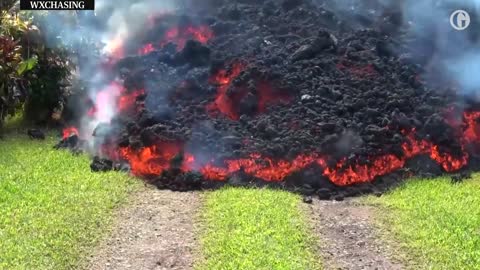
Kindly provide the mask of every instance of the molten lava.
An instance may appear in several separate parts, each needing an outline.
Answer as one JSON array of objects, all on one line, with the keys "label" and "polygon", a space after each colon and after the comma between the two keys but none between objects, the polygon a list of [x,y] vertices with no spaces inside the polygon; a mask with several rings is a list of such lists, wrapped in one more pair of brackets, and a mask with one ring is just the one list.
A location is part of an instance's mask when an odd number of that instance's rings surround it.
[{"label": "molten lava", "polygon": [[[313,164],[320,166],[323,170],[323,175],[336,185],[342,186],[373,181],[376,177],[388,174],[405,166],[406,161],[416,156],[423,155],[429,155],[431,159],[437,162],[445,171],[450,172],[456,171],[467,165],[468,155],[465,151],[461,157],[455,157],[447,153],[440,153],[438,146],[424,140],[415,139],[415,131],[404,132],[408,139],[402,146],[403,153],[401,157],[389,154],[369,158],[369,165],[362,165],[359,160],[350,163],[345,159],[340,160],[335,166],[327,167],[328,158],[313,153],[300,155],[291,161],[283,160],[277,160],[257,154],[252,154],[247,158],[225,161],[223,166],[216,166],[211,163],[205,164],[195,164],[195,157],[187,153],[181,167],[184,171],[189,171],[194,167],[200,166],[199,172],[207,179],[212,180],[223,181],[236,172],[242,171],[252,176],[268,181],[281,181],[294,172],[299,171]],[[139,151],[134,151],[129,148],[120,149],[120,156],[124,159],[129,161],[133,172],[136,176],[159,175],[162,171],[170,168],[170,160],[180,154],[183,148],[181,144],[162,143],[156,146],[144,148]]]},{"label": "molten lava", "polygon": [[74,135],[79,136],[80,134],[77,128],[73,127],[66,127],[68,128],[64,128],[62,134],[63,132],[63,138],[64,140]]},{"label": "molten lava", "polygon": [[152,175],[160,175],[165,170],[171,169],[171,160],[177,156],[181,151],[182,148],[180,144],[169,142],[164,142],[155,146],[146,147],[138,151],[134,150],[129,147],[119,149],[119,156],[123,159],[128,161],[131,167],[132,173],[135,175],[143,176]]},{"label": "molten lava", "polygon": [[228,71],[224,69],[221,70],[216,74],[210,78],[210,83],[218,86],[217,92],[217,96],[214,102],[208,105],[207,106],[207,110],[212,113],[218,110],[223,114],[234,120],[238,120],[239,116],[236,109],[235,105],[235,101],[238,100],[238,97],[232,97],[228,95],[228,90],[232,83],[241,73],[245,69],[245,64],[239,62],[235,62],[232,66],[232,68]]},{"label": "molten lava", "polygon": [[464,136],[463,136],[468,143],[476,142],[480,142],[480,112],[475,111],[473,112],[466,112],[464,113],[465,125]]},{"label": "molten lava", "polygon": [[205,44],[214,37],[214,33],[209,27],[204,25],[196,26],[191,25],[186,27],[174,27],[170,29],[165,33],[164,37],[160,43],[161,48],[162,47],[169,43],[177,44],[177,50],[179,51],[183,49],[188,40],[194,40],[198,41],[203,44]]},{"label": "molten lava", "polygon": [[141,55],[146,55],[150,53],[155,50],[155,49],[152,43],[149,43],[143,46],[143,47],[139,49],[138,54]]},{"label": "molten lava", "polygon": [[258,85],[258,89],[259,93],[258,94],[259,98],[257,112],[261,113],[265,112],[266,109],[268,104],[274,105],[280,103],[289,103],[292,101],[292,97],[288,95],[283,93],[279,93],[275,92],[270,84],[266,82],[262,82]]},{"label": "molten lava", "polygon": [[[238,87],[235,89],[235,93],[229,93],[229,89],[233,82],[241,73],[245,69],[245,64],[237,62],[235,62],[230,70],[222,69],[210,78],[210,83],[217,86],[217,96],[214,102],[207,105],[207,111],[213,116],[218,111],[232,120],[239,120],[239,115],[238,110],[241,100],[247,95],[248,91],[244,88]],[[264,113],[268,105],[270,104],[287,103],[293,99],[290,96],[283,93],[277,93],[268,82],[260,82],[257,86],[258,103],[256,113]]]}]

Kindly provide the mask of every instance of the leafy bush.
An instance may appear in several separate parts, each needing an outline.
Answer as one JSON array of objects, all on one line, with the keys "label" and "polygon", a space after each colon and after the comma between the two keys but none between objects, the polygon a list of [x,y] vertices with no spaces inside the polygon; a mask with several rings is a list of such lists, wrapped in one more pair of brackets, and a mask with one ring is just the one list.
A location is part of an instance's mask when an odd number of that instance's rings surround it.
[{"label": "leafy bush", "polygon": [[36,67],[38,59],[35,55],[30,58],[24,58],[22,55],[21,36],[28,30],[30,26],[4,10],[1,11],[0,28],[0,125],[8,115],[14,115],[20,106],[25,102],[27,97],[28,81],[25,77],[26,73]]}]

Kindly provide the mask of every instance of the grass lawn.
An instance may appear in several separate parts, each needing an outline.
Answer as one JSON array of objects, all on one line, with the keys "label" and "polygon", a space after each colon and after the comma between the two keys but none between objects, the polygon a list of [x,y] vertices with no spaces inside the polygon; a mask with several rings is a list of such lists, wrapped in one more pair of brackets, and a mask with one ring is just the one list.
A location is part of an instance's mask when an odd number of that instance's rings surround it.
[{"label": "grass lawn", "polygon": [[463,183],[455,185],[451,184],[449,177],[432,180],[414,180],[410,181],[400,188],[380,198],[369,198],[368,202],[377,205],[388,211],[381,211],[380,219],[381,227],[387,230],[387,235],[398,241],[400,250],[405,254],[407,258],[419,264],[415,269],[480,269],[480,175],[476,174],[473,179],[467,180]]},{"label": "grass lawn", "polygon": [[300,208],[301,198],[290,193],[265,189],[240,189],[229,188],[207,193],[203,216],[205,224],[205,231],[201,239],[204,260],[198,265],[197,269],[320,269],[320,264],[314,252],[315,241],[310,234],[306,220]]},{"label": "grass lawn", "polygon": [[0,269],[74,269],[80,261],[95,245],[111,220],[113,208],[127,198],[128,193],[136,187],[135,181],[126,175],[115,173],[98,174],[90,172],[88,157],[72,156],[68,151],[58,151],[51,149],[56,139],[51,137],[45,142],[32,141],[22,135],[12,135],[6,135],[6,140],[0,140]]}]

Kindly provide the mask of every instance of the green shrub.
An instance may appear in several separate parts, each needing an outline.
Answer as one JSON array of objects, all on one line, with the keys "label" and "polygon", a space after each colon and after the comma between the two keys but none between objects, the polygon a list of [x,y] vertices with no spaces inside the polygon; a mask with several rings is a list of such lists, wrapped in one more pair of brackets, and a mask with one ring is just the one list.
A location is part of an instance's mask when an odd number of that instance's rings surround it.
[{"label": "green shrub", "polygon": [[60,115],[65,101],[66,91],[73,66],[69,60],[67,48],[59,44],[46,46],[46,38],[42,32],[42,28],[33,24],[43,17],[48,13],[36,13],[37,18],[30,16],[32,14],[16,14],[11,12],[15,1],[2,1],[0,17],[0,127],[7,116],[12,116],[23,109],[27,118],[36,122],[45,122],[51,120],[53,115]]}]

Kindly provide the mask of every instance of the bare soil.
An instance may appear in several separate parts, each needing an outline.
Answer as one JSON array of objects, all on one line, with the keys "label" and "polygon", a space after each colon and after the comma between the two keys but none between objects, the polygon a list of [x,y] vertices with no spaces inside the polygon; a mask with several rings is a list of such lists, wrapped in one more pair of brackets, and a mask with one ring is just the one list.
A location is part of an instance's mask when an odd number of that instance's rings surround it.
[{"label": "bare soil", "polygon": [[320,253],[323,258],[324,266],[326,270],[332,269],[377,270],[383,269],[388,270],[399,270],[405,268],[395,257],[391,252],[394,249],[388,246],[388,243],[382,242],[378,237],[378,233],[373,225],[373,218],[374,208],[362,205],[352,199],[340,202],[334,201],[324,201],[314,200],[312,204],[308,205],[312,221],[314,225],[314,230],[320,238]]},{"label": "bare soil", "polygon": [[103,242],[87,264],[87,269],[110,269],[114,270],[131,269],[156,269],[193,269],[193,256],[196,246],[195,230],[194,226],[200,203],[199,194],[188,192],[183,193],[168,191],[163,191],[149,187],[137,193],[127,207],[119,210],[115,225],[110,237]]}]

